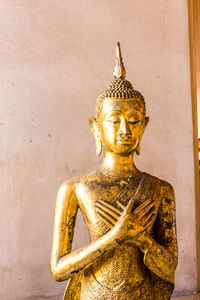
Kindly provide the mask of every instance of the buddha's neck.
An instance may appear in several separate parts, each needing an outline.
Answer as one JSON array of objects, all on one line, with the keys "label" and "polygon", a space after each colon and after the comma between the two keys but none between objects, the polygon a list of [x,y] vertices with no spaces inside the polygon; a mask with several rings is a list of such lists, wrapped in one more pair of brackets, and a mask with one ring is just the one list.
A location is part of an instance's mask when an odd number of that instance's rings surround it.
[{"label": "buddha's neck", "polygon": [[107,152],[105,152],[105,156],[104,157],[102,166],[101,170],[103,173],[112,175],[117,176],[134,176],[140,173],[134,165],[133,154],[129,155],[131,156],[126,156],[118,155],[113,153]]}]

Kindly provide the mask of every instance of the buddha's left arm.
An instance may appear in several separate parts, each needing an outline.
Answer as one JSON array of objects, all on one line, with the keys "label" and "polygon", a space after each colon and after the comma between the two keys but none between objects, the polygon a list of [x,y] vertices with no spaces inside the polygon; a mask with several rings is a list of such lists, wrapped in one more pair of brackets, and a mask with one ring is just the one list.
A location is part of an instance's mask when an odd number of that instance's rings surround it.
[{"label": "buddha's left arm", "polygon": [[175,206],[175,202],[174,191],[171,185],[164,182],[161,186],[163,196],[160,204],[156,221],[153,228],[154,234],[154,240],[150,236],[146,236],[147,240],[150,240],[146,244],[150,246],[145,249],[141,249],[144,253],[144,262],[147,267],[154,273],[162,279],[170,282],[174,284],[174,275],[177,264],[177,257],[178,259],[177,250],[176,225]]}]

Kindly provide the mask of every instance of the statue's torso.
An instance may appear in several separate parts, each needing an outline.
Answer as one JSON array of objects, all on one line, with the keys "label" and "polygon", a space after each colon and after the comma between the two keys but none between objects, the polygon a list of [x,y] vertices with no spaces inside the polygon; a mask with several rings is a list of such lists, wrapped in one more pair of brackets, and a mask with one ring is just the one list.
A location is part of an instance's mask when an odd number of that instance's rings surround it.
[{"label": "statue's torso", "polygon": [[[116,248],[103,254],[100,258],[93,262],[93,264],[84,271],[81,293],[81,299],[99,299],[97,300],[106,299],[153,299],[151,293],[151,281],[148,270],[143,262],[143,255],[139,249],[130,244],[122,244]],[[109,231],[109,227],[102,221],[95,209],[95,201],[102,199],[106,200],[113,205],[117,205],[116,201],[116,197],[128,183],[128,179],[122,180],[115,180],[100,174],[95,174],[83,180],[80,180],[76,186],[76,194],[79,205],[90,234],[91,240],[94,241]],[[141,192],[139,199],[135,204],[135,208],[144,201],[153,197],[155,192],[155,188],[150,181],[146,180],[145,188]],[[134,194],[141,179],[141,174],[132,181],[134,182],[131,188],[131,192]],[[159,197],[155,197],[154,201],[157,209],[159,205]],[[121,200],[127,202],[128,200]]]}]

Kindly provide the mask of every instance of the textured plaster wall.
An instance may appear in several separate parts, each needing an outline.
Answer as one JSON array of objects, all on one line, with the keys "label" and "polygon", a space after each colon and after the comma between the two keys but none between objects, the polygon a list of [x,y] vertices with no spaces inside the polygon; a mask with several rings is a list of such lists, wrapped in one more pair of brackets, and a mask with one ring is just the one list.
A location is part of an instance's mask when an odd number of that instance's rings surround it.
[{"label": "textured plaster wall", "polygon": [[[94,141],[89,129],[87,120],[94,112],[95,98],[112,79],[114,59],[114,46],[117,39],[121,42],[124,59],[127,70],[127,78],[145,95],[150,122],[142,143],[141,156],[135,160],[139,168],[171,182],[175,189],[177,202],[177,218],[179,245],[179,263],[176,279],[176,294],[196,290],[195,214],[192,119],[191,106],[187,8],[187,0],[128,0],[119,1],[109,0],[84,0],[79,1],[49,0],[0,0],[0,158],[1,162],[0,183],[0,254],[0,300],[60,299],[66,283],[57,283],[51,279],[49,267],[53,220],[56,191],[61,182],[70,177],[88,173],[99,166],[100,159],[96,158]],[[76,232],[75,248],[87,242],[87,231],[80,218]]]}]

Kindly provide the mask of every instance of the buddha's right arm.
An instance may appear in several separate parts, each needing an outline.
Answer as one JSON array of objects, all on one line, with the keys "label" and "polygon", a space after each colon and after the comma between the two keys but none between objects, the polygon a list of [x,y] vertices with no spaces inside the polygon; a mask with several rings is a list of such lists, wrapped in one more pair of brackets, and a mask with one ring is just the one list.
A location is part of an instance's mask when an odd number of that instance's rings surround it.
[{"label": "buddha's right arm", "polygon": [[71,248],[78,206],[77,200],[75,194],[75,189],[74,184],[64,183],[60,188],[58,192],[56,203],[55,216],[54,223],[53,238],[51,258],[51,270],[53,278],[58,281],[63,281],[68,279],[73,276],[73,274],[79,271],[90,264],[104,253],[118,245],[114,238],[113,239],[112,230],[99,239],[93,242],[88,245],[76,250],[71,253]]}]

